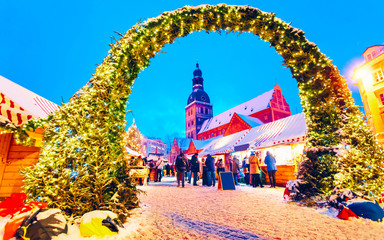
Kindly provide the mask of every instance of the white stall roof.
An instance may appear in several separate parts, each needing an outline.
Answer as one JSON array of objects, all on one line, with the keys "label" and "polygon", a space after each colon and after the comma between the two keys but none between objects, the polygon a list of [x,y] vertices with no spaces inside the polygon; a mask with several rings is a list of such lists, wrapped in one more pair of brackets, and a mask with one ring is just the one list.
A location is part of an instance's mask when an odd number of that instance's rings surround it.
[{"label": "white stall roof", "polygon": [[304,113],[300,113],[295,115],[266,124],[261,126],[250,129],[249,133],[242,139],[237,143],[235,147],[240,149],[242,146],[249,145],[249,148],[256,149],[275,145],[292,143],[297,142],[301,142],[305,141],[306,131],[306,123]]},{"label": "white stall roof", "polygon": [[53,112],[60,108],[58,105],[44,98],[21,86],[1,76],[0,77],[0,115],[1,115],[18,126],[26,122],[32,118],[44,118]]},{"label": "white stall roof", "polygon": [[212,138],[207,140],[198,140],[192,139],[192,141],[196,149],[198,150],[202,149],[211,142],[217,138],[216,136],[216,138]]},{"label": "white stall roof", "polygon": [[234,147],[238,141],[239,141],[247,134],[249,130],[248,129],[240,132],[223,137],[218,138],[214,140],[205,146],[203,150],[199,154],[199,156],[205,156],[208,154],[214,155],[217,154],[227,153],[233,151]]},{"label": "white stall roof", "polygon": [[125,149],[125,153],[126,151],[129,155],[138,156],[142,155],[137,152],[127,147]]}]

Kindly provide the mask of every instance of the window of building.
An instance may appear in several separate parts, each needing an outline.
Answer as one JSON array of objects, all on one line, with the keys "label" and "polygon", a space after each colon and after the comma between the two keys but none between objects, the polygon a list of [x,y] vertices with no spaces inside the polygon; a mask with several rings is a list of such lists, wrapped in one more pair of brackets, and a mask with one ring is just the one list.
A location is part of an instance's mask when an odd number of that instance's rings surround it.
[{"label": "window of building", "polygon": [[371,54],[367,54],[369,55],[366,55],[366,61],[370,61],[372,58]]},{"label": "window of building", "polygon": [[373,75],[374,82],[376,83],[384,80],[384,77],[382,69],[378,69],[380,70],[374,72]]},{"label": "window of building", "polygon": [[383,93],[379,95],[380,97],[380,99],[379,99],[381,103],[381,105],[383,105],[384,107],[384,94]]}]

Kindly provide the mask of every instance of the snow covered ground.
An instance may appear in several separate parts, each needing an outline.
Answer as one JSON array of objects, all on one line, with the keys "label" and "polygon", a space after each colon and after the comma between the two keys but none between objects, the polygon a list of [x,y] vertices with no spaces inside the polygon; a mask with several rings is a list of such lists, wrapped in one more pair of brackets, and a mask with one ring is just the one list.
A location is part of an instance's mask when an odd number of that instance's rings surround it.
[{"label": "snow covered ground", "polygon": [[[340,220],[336,218],[337,211],[304,207],[283,200],[284,188],[252,188],[248,186],[239,186],[236,190],[228,191],[217,190],[217,187],[195,186],[186,183],[185,188],[177,188],[174,177],[164,177],[161,183],[150,182],[147,186],[138,187],[147,193],[140,196],[141,208],[133,210],[128,222],[124,224],[125,228],[117,235],[105,239],[323,239],[384,239],[384,224],[364,219]],[[96,238],[81,238],[77,226],[71,226],[68,235],[63,235],[55,239],[98,239]]]}]

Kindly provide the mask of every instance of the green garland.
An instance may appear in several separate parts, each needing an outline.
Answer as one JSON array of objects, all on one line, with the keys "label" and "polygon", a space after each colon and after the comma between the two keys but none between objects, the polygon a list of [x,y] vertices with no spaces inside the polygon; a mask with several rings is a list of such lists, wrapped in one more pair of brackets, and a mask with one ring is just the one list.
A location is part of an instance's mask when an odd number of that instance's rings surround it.
[{"label": "green garland", "polygon": [[[308,197],[313,195],[329,193],[336,187],[343,188],[348,187],[362,194],[377,198],[382,191],[383,181],[382,163],[384,159],[382,150],[364,123],[362,114],[355,105],[345,80],[327,57],[321,53],[317,46],[304,38],[304,32],[279,19],[272,13],[267,13],[248,6],[230,6],[222,4],[214,6],[204,5],[196,7],[184,7],[175,11],[163,13],[159,16],[133,26],[119,41],[112,45],[109,52],[88,83],[71,99],[70,103],[63,106],[48,123],[44,134],[45,144],[41,151],[40,161],[32,168],[25,169],[25,190],[29,198],[34,200],[38,198],[48,202],[51,207],[59,207],[69,214],[79,215],[94,209],[112,209],[123,214],[130,208],[138,204],[135,185],[128,182],[123,182],[114,174],[121,168],[123,160],[123,136],[125,124],[126,104],[133,84],[139,72],[149,66],[150,60],[167,44],[171,44],[177,38],[186,36],[194,31],[219,32],[223,30],[230,32],[250,32],[271,44],[284,59],[284,63],[297,81],[308,130],[305,156],[299,170],[299,176],[305,183],[306,188],[303,193]],[[351,148],[341,156],[340,150],[341,142],[346,144]],[[356,178],[363,175],[365,181]]]}]

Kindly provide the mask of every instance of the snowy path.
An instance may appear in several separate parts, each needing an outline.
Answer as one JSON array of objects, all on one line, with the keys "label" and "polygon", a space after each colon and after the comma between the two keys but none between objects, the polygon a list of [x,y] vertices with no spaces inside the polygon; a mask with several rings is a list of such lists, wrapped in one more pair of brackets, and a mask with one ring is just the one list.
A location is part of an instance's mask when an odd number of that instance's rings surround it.
[{"label": "snowy path", "polygon": [[136,239],[323,239],[384,239],[384,224],[361,219],[349,221],[340,220],[319,212],[327,210],[317,210],[313,208],[301,207],[291,203],[284,202],[282,198],[284,188],[273,189],[269,188],[252,188],[248,186],[240,186],[234,191],[222,191],[212,187],[194,186],[186,183],[185,189],[176,187],[175,178],[165,177],[161,183],[150,182],[148,186],[138,187],[147,193],[140,196],[142,208],[134,210],[129,222],[124,225],[132,230],[129,238]]}]

